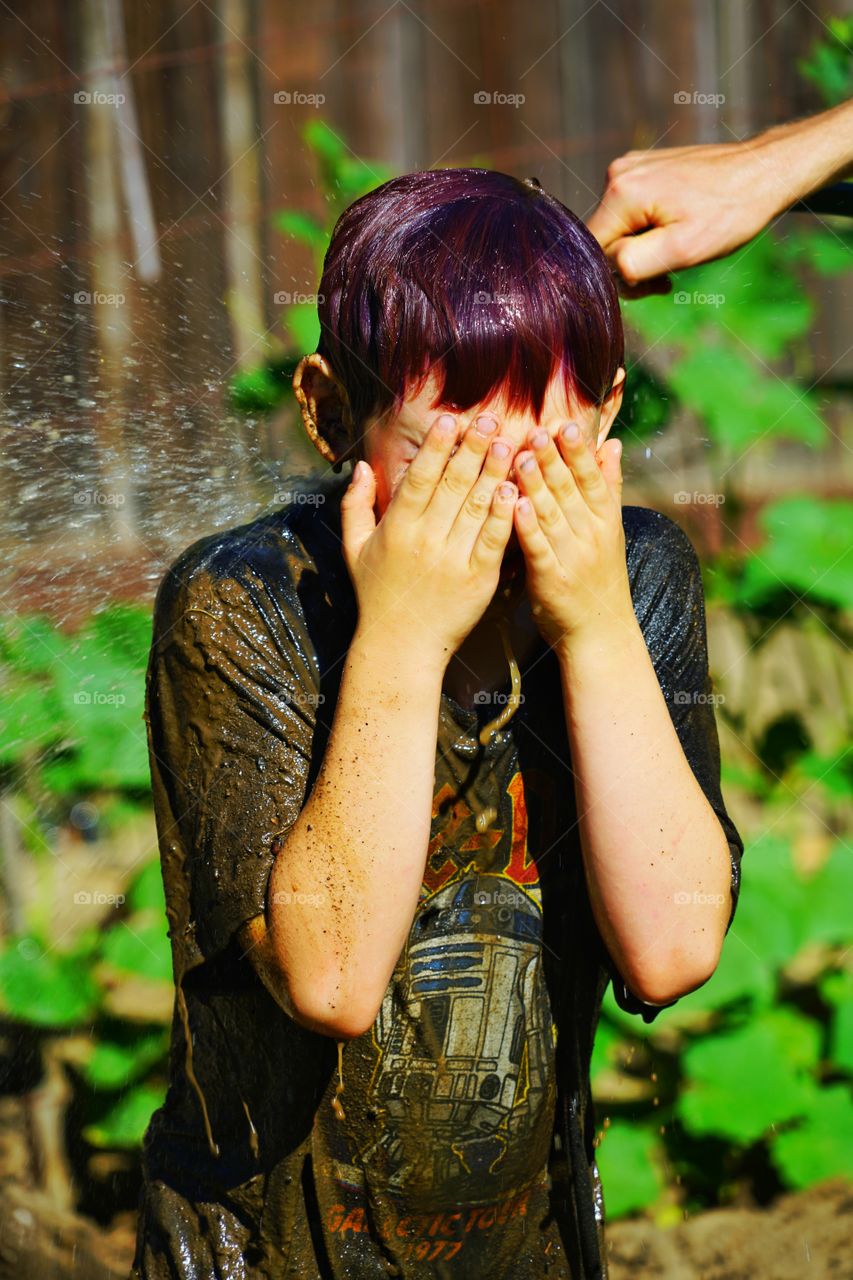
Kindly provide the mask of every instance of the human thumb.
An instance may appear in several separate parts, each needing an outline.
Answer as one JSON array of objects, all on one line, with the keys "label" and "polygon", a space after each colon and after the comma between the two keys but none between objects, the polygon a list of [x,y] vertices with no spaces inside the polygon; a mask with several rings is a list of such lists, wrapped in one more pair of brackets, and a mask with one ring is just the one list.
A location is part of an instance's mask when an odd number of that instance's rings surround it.
[{"label": "human thumb", "polygon": [[645,280],[663,275],[672,270],[677,270],[685,264],[680,260],[677,249],[677,239],[674,225],[668,225],[637,234],[624,237],[609,247],[608,254],[615,263],[619,273],[627,284],[633,285]]}]

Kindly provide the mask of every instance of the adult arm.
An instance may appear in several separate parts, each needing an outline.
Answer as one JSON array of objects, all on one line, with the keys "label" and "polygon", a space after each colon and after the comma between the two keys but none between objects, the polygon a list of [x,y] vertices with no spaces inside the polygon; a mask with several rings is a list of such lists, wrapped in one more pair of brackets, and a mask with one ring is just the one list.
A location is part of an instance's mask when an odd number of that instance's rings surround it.
[{"label": "adult arm", "polygon": [[853,165],[853,99],[816,116],[776,126],[747,141],[628,152],[609,165],[605,193],[587,225],[629,286],[728,254],[757,235],[766,225],[796,201],[848,173]]}]

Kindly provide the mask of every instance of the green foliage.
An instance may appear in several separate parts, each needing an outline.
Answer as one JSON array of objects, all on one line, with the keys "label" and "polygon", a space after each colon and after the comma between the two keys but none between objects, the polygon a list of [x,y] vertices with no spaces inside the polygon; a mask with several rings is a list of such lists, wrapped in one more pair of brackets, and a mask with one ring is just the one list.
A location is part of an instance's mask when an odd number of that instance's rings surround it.
[{"label": "green foliage", "polygon": [[[846,842],[836,841],[821,868],[807,875],[795,868],[789,840],[770,831],[747,845],[743,866],[744,886],[717,970],[708,982],[660,1013],[650,1025],[619,1009],[610,987],[606,993],[592,1061],[593,1094],[613,1088],[614,1072],[639,1083],[653,1070],[660,1106],[630,1107],[631,1126],[651,1136],[654,1164],[677,1163],[687,1186],[699,1187],[708,1141],[728,1144],[728,1161],[745,1170],[754,1165],[756,1152],[763,1150],[782,1183],[798,1189],[830,1175],[853,1175],[850,1086],[853,1075],[853,973],[845,964],[850,934],[849,905],[853,891],[853,857]],[[660,1187],[642,1179],[643,1194],[621,1190],[614,1156],[603,1175],[610,1216],[656,1204]],[[627,1122],[618,1105],[601,1147],[605,1152],[613,1125]],[[812,956],[808,980],[796,976],[804,956]],[[651,1133],[656,1121],[664,1135]]]},{"label": "green foliage", "polygon": [[28,772],[37,757],[41,762],[39,777],[44,788],[60,797],[97,789],[131,789],[147,793],[150,786],[146,734],[143,721],[144,679],[151,637],[151,610],[119,604],[89,618],[76,632],[67,635],[42,616],[11,616],[0,621],[0,667],[5,691],[0,722],[0,765]]},{"label": "green foliage", "polygon": [[798,61],[797,66],[800,73],[817,87],[827,107],[839,104],[853,94],[853,17],[832,16],[825,24],[829,39],[821,38],[813,44],[809,57]]},{"label": "green foliage", "polygon": [[96,1116],[82,1131],[93,1145],[114,1148],[137,1148],[153,1111],[164,1100],[169,1028],[117,1016],[109,1009],[110,992],[117,986],[142,982],[172,985],[171,952],[167,934],[159,859],[152,859],[132,879],[126,890],[124,907],[117,914],[114,907],[107,927],[85,929],[66,950],[50,944],[41,936],[29,934],[9,939],[0,954],[0,1009],[5,1017],[40,1029],[44,1033],[88,1031],[92,1049],[80,1068],[80,1087],[84,1091],[83,1108]]},{"label": "green foliage", "polygon": [[[353,155],[341,137],[323,120],[312,120],[302,129],[302,138],[311,154],[318,173],[321,198],[325,207],[324,213],[295,209],[280,210],[273,215],[272,225],[286,237],[308,247],[312,252],[315,278],[320,281],[325,256],[334,226],[341,213],[354,201],[390,178],[393,172],[381,164],[369,164]],[[278,407],[289,393],[292,374],[301,356],[315,350],[321,337],[316,303],[295,300],[286,304],[281,317],[285,351],[272,356],[260,367],[241,372],[231,381],[230,396],[232,406],[244,413],[266,413]]]},{"label": "green foliage", "polygon": [[663,1178],[660,1166],[661,1148],[657,1135],[648,1125],[638,1125],[625,1120],[615,1120],[606,1129],[597,1150],[596,1155],[605,1195],[605,1204],[608,1217],[615,1219],[643,1208],[657,1199],[663,1187]]}]

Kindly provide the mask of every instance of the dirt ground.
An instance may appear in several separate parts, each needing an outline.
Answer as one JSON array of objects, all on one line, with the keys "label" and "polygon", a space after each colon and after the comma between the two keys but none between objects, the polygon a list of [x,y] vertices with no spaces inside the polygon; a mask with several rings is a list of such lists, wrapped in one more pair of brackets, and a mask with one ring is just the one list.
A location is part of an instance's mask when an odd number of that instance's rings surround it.
[{"label": "dirt ground", "polygon": [[[616,1223],[607,1231],[611,1280],[768,1280],[853,1280],[853,1185],[833,1179],[804,1193],[787,1195],[765,1210],[727,1209],[708,1212],[665,1232],[644,1221]],[[133,1222],[129,1216],[108,1234],[88,1223],[50,1210],[38,1194],[8,1183],[0,1189],[0,1279],[9,1280],[126,1280],[133,1251]]]},{"label": "dirt ground", "polygon": [[782,1196],[769,1209],[724,1209],[709,1211],[665,1232],[644,1221],[616,1223],[607,1230],[611,1280],[747,1280],[851,1280],[853,1276],[853,1184],[833,1179],[801,1193]]}]

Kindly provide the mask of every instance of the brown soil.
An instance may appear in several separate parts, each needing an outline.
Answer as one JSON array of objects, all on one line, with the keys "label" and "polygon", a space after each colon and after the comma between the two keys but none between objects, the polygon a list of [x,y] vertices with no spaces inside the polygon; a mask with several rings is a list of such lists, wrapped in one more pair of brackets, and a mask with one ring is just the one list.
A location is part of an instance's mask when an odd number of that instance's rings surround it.
[{"label": "brown soil", "polygon": [[610,1280],[755,1280],[851,1280],[853,1273],[853,1184],[835,1178],[804,1191],[781,1197],[766,1209],[729,1208],[709,1211],[669,1230],[661,1230],[646,1221],[618,1222],[608,1229],[608,1254],[610,1261]]}]

